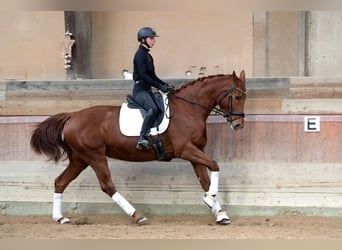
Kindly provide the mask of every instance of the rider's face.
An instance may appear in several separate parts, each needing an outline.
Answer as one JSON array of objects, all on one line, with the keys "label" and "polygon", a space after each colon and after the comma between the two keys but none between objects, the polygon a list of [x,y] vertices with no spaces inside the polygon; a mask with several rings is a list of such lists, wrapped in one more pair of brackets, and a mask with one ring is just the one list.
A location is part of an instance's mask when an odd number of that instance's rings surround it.
[{"label": "rider's face", "polygon": [[152,48],[156,42],[156,41],[155,37],[147,37],[146,40],[147,45],[148,44],[150,48]]}]

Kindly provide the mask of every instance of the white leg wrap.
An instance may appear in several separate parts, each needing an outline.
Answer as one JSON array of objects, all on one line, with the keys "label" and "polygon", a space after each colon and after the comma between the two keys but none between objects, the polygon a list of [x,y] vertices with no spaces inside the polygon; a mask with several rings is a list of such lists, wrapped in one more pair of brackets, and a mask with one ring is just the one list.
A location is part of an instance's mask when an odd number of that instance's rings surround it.
[{"label": "white leg wrap", "polygon": [[130,216],[133,216],[136,210],[122,195],[117,192],[112,196],[112,199],[116,204],[120,206],[125,213]]},{"label": "white leg wrap", "polygon": [[57,221],[61,219],[63,217],[62,212],[62,204],[63,194],[61,193],[54,193],[53,202],[53,216],[52,214],[53,220]]},{"label": "white leg wrap", "polygon": [[218,193],[219,179],[219,172],[217,171],[215,172],[211,172],[211,181],[209,189],[208,194],[214,196]]},{"label": "white leg wrap", "polygon": [[203,198],[203,200],[206,206],[207,206],[211,211],[216,201],[216,198],[215,197],[210,195],[207,192]]},{"label": "white leg wrap", "polygon": [[216,215],[219,211],[220,213],[221,207],[219,203],[216,198],[217,197],[212,196],[207,193],[203,198],[203,200],[206,206],[211,210],[212,214]]},{"label": "white leg wrap", "polygon": [[216,199],[216,201],[213,206],[211,212],[212,210],[212,213],[216,215],[217,214],[221,211],[222,208],[221,207],[218,201]]}]

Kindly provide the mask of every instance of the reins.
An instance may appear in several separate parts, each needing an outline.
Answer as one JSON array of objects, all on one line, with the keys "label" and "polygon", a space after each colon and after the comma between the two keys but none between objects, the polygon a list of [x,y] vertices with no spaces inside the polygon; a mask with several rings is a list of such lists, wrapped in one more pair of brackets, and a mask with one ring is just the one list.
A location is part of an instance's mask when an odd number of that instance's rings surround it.
[{"label": "reins", "polygon": [[[195,102],[191,100],[182,97],[171,92],[170,94],[177,98],[178,99],[182,100],[192,105],[194,105],[200,107],[209,111],[209,112],[213,112],[218,115],[220,115],[227,119],[228,122],[232,122],[235,120],[246,117],[244,116],[246,115],[242,112],[236,112],[232,111],[232,103],[233,91],[235,90],[239,92],[244,95],[246,95],[246,91],[243,90],[235,86],[235,84],[231,84],[233,85],[226,91],[225,92],[222,97],[217,100],[218,104],[224,97],[228,96],[228,105],[226,111],[227,112],[222,111],[222,110],[215,107],[211,108]],[[238,118],[232,119],[231,116],[239,116]]]}]

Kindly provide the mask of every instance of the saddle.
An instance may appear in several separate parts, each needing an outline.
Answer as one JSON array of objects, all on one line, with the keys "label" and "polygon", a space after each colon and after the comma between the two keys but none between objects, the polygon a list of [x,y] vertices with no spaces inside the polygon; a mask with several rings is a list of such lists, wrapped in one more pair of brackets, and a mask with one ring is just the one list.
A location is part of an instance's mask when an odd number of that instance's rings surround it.
[{"label": "saddle", "polygon": [[[152,126],[154,128],[155,126],[158,130],[158,127],[162,121],[164,117],[164,114],[165,110],[163,97],[161,93],[159,92],[154,92],[153,94],[152,92],[152,97],[155,102],[156,103],[159,110],[158,114]],[[147,111],[142,107],[138,104],[136,102],[132,95],[127,95],[126,97],[128,102],[127,107],[133,109],[139,109],[140,112],[143,118],[144,119],[146,115]]]},{"label": "saddle", "polygon": [[[163,143],[159,135],[165,132],[168,127],[169,123],[169,112],[167,95],[159,92],[153,93],[153,97],[160,111],[150,131],[150,135],[157,135],[157,138],[152,140],[152,146],[154,151],[156,155],[157,160],[162,161],[170,161],[170,158],[166,157],[164,149]],[[139,136],[141,128],[144,118],[146,115],[146,110],[136,103],[134,99],[131,95],[127,95],[127,103],[123,103],[120,110],[119,123],[121,133],[126,136]]]}]

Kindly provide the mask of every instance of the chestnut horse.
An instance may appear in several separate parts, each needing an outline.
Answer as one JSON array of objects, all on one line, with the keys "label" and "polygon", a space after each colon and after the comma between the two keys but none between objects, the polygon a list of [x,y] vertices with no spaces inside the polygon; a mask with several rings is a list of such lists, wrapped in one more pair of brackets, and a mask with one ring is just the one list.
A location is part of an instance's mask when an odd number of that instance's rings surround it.
[{"label": "chestnut horse", "polygon": [[[157,160],[153,150],[136,150],[137,137],[121,135],[119,124],[120,106],[94,106],[76,112],[62,113],[51,116],[37,126],[33,132],[30,143],[34,151],[39,154],[44,154],[56,163],[60,160],[68,159],[69,163],[65,170],[55,179],[55,189],[53,203],[53,219],[60,224],[67,223],[71,221],[62,215],[62,203],[63,193],[69,183],[75,179],[83,170],[90,165],[95,172],[102,190],[128,215],[134,219],[136,223],[141,224],[146,222],[147,218],[141,214],[118,192],[112,180],[106,157],[127,161],[140,162]],[[229,224],[230,220],[226,212],[222,210],[220,205],[216,198],[218,192],[219,172],[219,167],[217,163],[205,154],[204,149],[207,143],[206,128],[206,120],[212,112],[219,114],[226,118],[230,125],[235,130],[243,128],[244,124],[244,106],[246,98],[245,71],[241,71],[239,78],[234,72],[230,75],[220,75],[204,77],[191,82],[168,94],[168,99],[170,111],[170,121],[168,129],[160,137],[164,144],[165,153],[168,158],[178,158],[190,161],[205,194],[203,198],[205,204],[216,218],[218,224]]]}]

